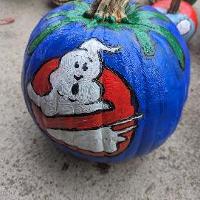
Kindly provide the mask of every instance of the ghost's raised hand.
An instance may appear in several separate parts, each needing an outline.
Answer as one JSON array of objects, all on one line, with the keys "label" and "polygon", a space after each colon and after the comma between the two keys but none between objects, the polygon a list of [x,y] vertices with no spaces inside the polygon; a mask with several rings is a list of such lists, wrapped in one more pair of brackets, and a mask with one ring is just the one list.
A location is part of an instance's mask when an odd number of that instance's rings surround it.
[{"label": "ghost's raised hand", "polygon": [[73,131],[67,130],[51,129],[47,129],[48,133],[53,137],[54,137],[63,142],[69,145],[77,147],[81,149],[88,150],[94,152],[103,152],[112,153],[118,150],[117,148],[117,144],[126,140],[126,138],[122,136],[121,135],[121,134],[126,133],[133,130],[135,128],[133,125],[132,127],[126,128],[122,130],[118,131],[113,131],[111,127],[102,127],[96,130],[91,130]]},{"label": "ghost's raised hand", "polygon": [[103,141],[104,151],[110,153],[117,151],[117,144],[118,142],[122,142],[126,140],[126,138],[120,135],[126,133],[130,131],[134,130],[134,128],[136,127],[132,126],[128,128],[126,128],[124,129],[119,131],[115,131],[110,127],[103,127],[102,129],[102,133]]}]

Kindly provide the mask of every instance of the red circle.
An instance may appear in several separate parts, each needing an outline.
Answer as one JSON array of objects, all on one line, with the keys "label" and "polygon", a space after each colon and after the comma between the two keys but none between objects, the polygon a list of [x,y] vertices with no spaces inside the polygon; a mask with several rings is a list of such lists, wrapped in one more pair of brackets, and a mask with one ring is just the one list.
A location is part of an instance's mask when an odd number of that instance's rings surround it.
[{"label": "red circle", "polygon": [[[105,152],[95,153],[85,150],[74,147],[64,143],[51,136],[46,130],[49,129],[65,129],[74,130],[72,129],[81,130],[88,130],[95,129],[106,126],[111,126],[114,131],[122,130],[136,125],[136,119],[123,124],[116,123],[124,120],[136,115],[136,108],[132,101],[134,96],[134,94],[125,81],[117,74],[109,69],[104,67],[101,75],[99,78],[99,83],[101,83],[104,88],[104,91],[102,95],[102,99],[112,104],[112,109],[104,111],[83,115],[79,115],[59,116],[48,117],[44,115],[39,107],[37,107],[32,101],[32,109],[36,120],[40,128],[56,142],[65,145],[73,150],[81,152],[88,155],[101,156],[111,156],[116,155],[124,151],[128,146],[131,140],[135,133],[135,130],[129,131],[123,134],[126,139],[125,141],[118,144],[118,149],[116,152],[109,154]],[[40,96],[43,96],[47,94],[52,90],[52,86],[49,80],[49,77],[52,72],[57,69],[60,61],[59,59],[54,59],[44,64],[37,72],[34,77],[31,83],[35,92]]]}]

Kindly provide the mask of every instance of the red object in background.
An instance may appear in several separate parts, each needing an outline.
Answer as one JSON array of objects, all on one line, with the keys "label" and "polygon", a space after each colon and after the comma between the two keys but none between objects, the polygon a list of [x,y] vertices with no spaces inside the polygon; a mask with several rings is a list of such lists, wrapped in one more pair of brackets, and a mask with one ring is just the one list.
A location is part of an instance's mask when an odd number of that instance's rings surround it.
[{"label": "red object in background", "polygon": [[0,25],[5,25],[10,24],[15,22],[15,19],[11,17],[7,17],[9,18],[0,19]]},{"label": "red object in background", "polygon": [[[186,15],[194,22],[196,30],[197,30],[198,24],[198,19],[197,14],[194,8],[188,3],[184,1],[182,1],[180,5],[179,12],[180,13]],[[162,8],[168,10],[170,6],[172,0],[161,0],[157,1],[157,2],[153,4],[153,7],[158,8]]]}]

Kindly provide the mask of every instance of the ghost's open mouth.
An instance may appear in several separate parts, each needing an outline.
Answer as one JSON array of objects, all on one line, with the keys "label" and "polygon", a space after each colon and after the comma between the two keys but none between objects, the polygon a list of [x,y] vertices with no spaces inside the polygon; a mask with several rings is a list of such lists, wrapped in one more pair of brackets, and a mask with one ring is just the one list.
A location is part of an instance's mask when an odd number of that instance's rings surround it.
[{"label": "ghost's open mouth", "polygon": [[71,91],[73,95],[77,95],[79,92],[79,85],[80,84],[76,83],[72,86]]}]

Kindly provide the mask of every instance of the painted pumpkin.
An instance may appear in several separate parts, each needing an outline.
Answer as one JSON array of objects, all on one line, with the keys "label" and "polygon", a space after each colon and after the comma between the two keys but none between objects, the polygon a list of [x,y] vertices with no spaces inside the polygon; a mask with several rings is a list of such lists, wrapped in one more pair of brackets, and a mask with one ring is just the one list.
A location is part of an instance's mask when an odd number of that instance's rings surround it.
[{"label": "painted pumpkin", "polygon": [[176,25],[178,29],[181,34],[185,39],[187,42],[193,36],[197,29],[198,25],[198,19],[197,14],[195,10],[189,3],[182,1],[180,5],[180,7],[178,13],[174,14],[171,14],[167,13],[167,11],[170,5],[171,1],[172,0],[161,0],[154,3],[153,7],[154,7],[159,11],[163,13],[173,21]]},{"label": "painted pumpkin", "polygon": [[190,63],[188,48],[173,23],[166,17],[151,7],[140,7],[133,5],[126,9],[128,22],[114,23],[102,22],[97,19],[88,19],[82,15],[89,9],[90,5],[84,2],[71,2],[48,13],[38,24],[32,33],[26,51],[22,79],[22,85],[26,104],[34,120],[47,137],[51,139],[58,147],[79,157],[99,162],[117,162],[129,158],[148,153],[162,144],[174,131],[179,121],[183,107],[187,97],[189,81]]}]

